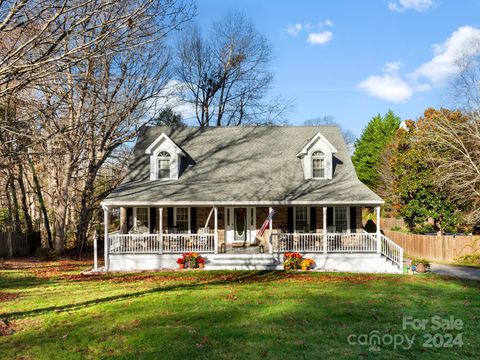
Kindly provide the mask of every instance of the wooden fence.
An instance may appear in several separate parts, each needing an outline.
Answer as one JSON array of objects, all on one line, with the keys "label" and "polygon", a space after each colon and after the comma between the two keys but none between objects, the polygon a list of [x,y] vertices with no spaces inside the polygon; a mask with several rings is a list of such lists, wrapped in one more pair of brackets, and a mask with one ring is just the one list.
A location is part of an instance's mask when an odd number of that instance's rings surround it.
[{"label": "wooden fence", "polygon": [[480,253],[480,236],[467,236],[425,235],[404,233],[390,230],[384,227],[382,231],[387,237],[402,247],[407,255],[418,258],[425,258],[434,261],[451,262],[455,261],[458,257],[475,253]]},{"label": "wooden fence", "polygon": [[0,257],[4,257],[23,256],[35,253],[36,249],[41,246],[41,237],[40,232],[36,232],[28,234],[23,234],[13,233],[0,233]]},{"label": "wooden fence", "polygon": [[381,218],[381,223],[380,221],[381,227],[381,229],[404,228],[406,228],[406,225],[402,218]]}]

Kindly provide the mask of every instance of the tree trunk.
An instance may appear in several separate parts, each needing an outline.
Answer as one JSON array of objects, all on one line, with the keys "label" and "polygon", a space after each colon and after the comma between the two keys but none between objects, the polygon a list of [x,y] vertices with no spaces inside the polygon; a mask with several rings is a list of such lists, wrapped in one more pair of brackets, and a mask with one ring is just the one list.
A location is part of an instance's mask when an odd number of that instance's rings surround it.
[{"label": "tree trunk", "polygon": [[32,218],[31,218],[27,202],[27,198],[28,198],[25,187],[23,176],[23,166],[20,164],[18,164],[18,176],[17,180],[21,193],[21,201],[22,209],[24,216],[27,228],[27,232],[30,233],[28,234],[33,233],[34,229],[33,228]]},{"label": "tree trunk", "polygon": [[96,176],[99,168],[98,164],[92,161],[89,165],[88,169],[87,176],[82,194],[81,201],[81,206],[79,219],[77,229],[77,239],[78,255],[80,256],[86,243],[90,219],[92,212],[92,208],[94,201],[94,185]]},{"label": "tree trunk", "polygon": [[55,210],[55,250],[60,254],[64,252],[65,238],[65,233],[67,218],[67,214],[69,202],[69,196],[70,186],[74,169],[74,162],[72,154],[68,153],[67,154],[66,164],[68,164],[68,168],[63,179],[57,201],[58,202],[57,207]]},{"label": "tree trunk", "polygon": [[47,234],[47,239],[49,248],[53,250],[54,246],[52,236],[49,219],[48,214],[40,185],[38,179],[35,168],[30,155],[27,156],[32,175],[33,183],[34,187],[34,191],[38,200],[42,214],[44,219],[44,223]]},{"label": "tree trunk", "polygon": [[13,231],[18,234],[22,232],[19,214],[19,208],[16,190],[14,182],[14,177],[12,173],[11,176],[9,180],[9,186],[12,205],[13,225]]}]

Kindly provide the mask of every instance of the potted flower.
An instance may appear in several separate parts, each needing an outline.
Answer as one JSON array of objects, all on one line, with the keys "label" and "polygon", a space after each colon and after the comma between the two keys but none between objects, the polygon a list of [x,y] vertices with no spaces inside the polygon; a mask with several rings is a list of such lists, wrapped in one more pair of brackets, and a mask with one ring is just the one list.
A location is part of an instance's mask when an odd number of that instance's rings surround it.
[{"label": "potted flower", "polygon": [[310,269],[315,263],[313,259],[309,258],[304,258],[306,259],[302,259],[301,263],[301,267],[302,271],[306,271]]},{"label": "potted flower", "polygon": [[412,260],[412,265],[416,266],[415,267],[415,271],[419,273],[424,273],[430,268],[430,264],[428,260],[424,259],[415,259],[417,260]]},{"label": "potted flower", "polygon": [[290,252],[289,252],[284,254],[284,269],[287,270],[295,270],[300,268],[300,265],[302,256],[300,253]]},{"label": "potted flower", "polygon": [[187,252],[188,253],[184,253],[182,256],[184,259],[185,267],[188,268],[192,269],[196,267],[197,263],[196,258],[197,260],[198,254],[194,252]]},{"label": "potted flower", "polygon": [[177,264],[178,264],[180,269],[184,269],[185,265],[185,260],[183,256],[177,259]]},{"label": "potted flower", "polygon": [[205,259],[203,257],[200,256],[196,258],[198,266],[201,270],[202,269],[205,267]]}]

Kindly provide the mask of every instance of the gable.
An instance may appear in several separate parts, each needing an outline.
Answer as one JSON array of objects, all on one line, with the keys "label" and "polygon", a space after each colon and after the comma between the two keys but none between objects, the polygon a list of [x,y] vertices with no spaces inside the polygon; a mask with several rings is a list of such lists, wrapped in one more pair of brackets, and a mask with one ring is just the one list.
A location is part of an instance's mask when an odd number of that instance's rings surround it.
[{"label": "gable", "polygon": [[[187,156],[184,152],[169,136],[162,132],[146,149],[144,154],[150,155],[149,176],[150,180],[176,180],[179,178],[181,170],[181,158]],[[159,178],[159,165],[159,154],[168,154],[167,164],[169,163],[169,171],[166,177]]]}]

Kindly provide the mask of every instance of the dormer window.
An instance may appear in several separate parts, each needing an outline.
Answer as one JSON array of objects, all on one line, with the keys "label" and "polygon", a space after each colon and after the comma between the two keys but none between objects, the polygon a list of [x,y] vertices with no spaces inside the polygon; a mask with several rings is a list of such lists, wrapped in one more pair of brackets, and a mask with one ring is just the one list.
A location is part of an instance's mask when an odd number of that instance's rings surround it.
[{"label": "dormer window", "polygon": [[163,132],[156,140],[151,143],[145,151],[145,154],[150,156],[150,180],[178,180],[180,176],[182,158],[186,158],[186,155],[180,147],[176,144]]},{"label": "dormer window", "polygon": [[300,151],[296,156],[301,159],[305,180],[312,179],[332,179],[334,175],[334,154],[338,152],[335,147],[320,133],[317,133]]},{"label": "dormer window", "polygon": [[324,179],[325,177],[325,154],[321,151],[314,151],[312,154],[312,177],[318,179]]},{"label": "dormer window", "polygon": [[161,151],[157,156],[158,165],[157,168],[157,178],[160,179],[170,179],[170,169],[171,157],[169,153],[165,151]]}]

